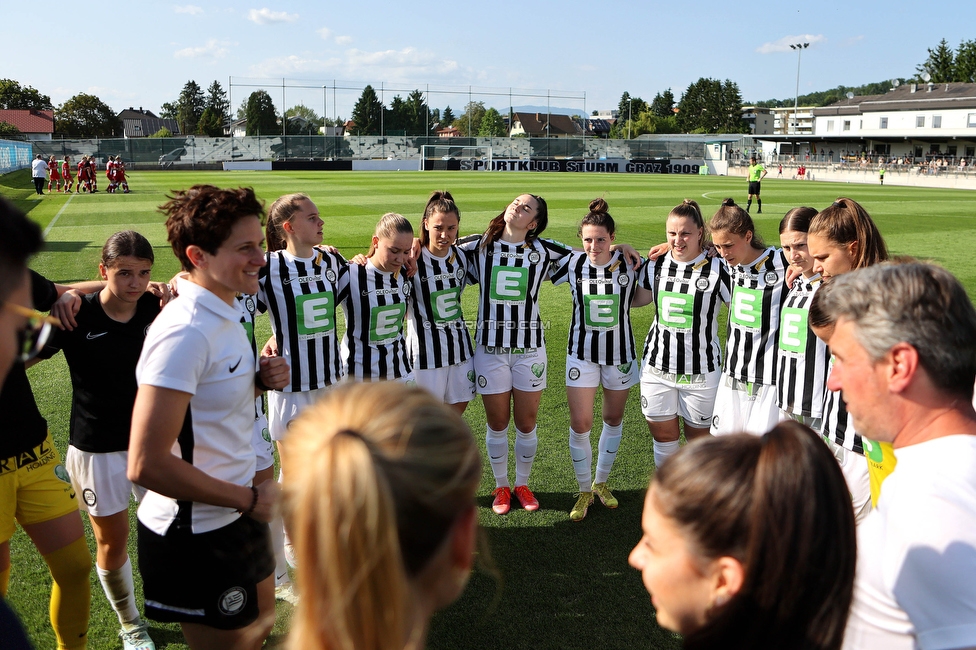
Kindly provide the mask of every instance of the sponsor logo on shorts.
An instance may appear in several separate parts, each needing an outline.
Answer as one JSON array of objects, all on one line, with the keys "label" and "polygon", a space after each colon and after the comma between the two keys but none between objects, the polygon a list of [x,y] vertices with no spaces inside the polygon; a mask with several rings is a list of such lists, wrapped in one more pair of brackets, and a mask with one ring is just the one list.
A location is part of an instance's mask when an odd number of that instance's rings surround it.
[{"label": "sponsor logo on shorts", "polygon": [[478,385],[483,388],[487,386],[487,380],[485,376],[483,375],[479,375],[478,378]]},{"label": "sponsor logo on shorts", "polygon": [[82,497],[84,501],[89,507],[93,507],[96,503],[97,499],[95,492],[89,488],[85,488],[82,493]]},{"label": "sponsor logo on shorts", "polygon": [[262,438],[267,442],[271,442],[271,437],[269,429],[267,427],[263,427],[261,433]]},{"label": "sponsor logo on shorts", "polygon": [[712,427],[717,429],[719,427],[719,423],[720,419],[718,415],[715,415],[712,419],[711,427],[712,425]]},{"label": "sponsor logo on shorts", "polygon": [[70,478],[66,468],[60,464],[55,467],[54,472],[55,476],[62,481],[70,484]]},{"label": "sponsor logo on shorts", "polygon": [[569,372],[569,378],[574,381],[579,379],[580,375],[581,374],[579,369],[577,368],[571,368]]},{"label": "sponsor logo on shorts", "polygon": [[474,383],[475,379],[475,373],[472,369],[467,372],[467,377],[469,381],[469,382]]},{"label": "sponsor logo on shorts", "polygon": [[241,612],[246,604],[247,600],[247,595],[245,590],[241,587],[232,587],[224,592],[218,599],[218,608],[221,613],[228,616],[232,616]]},{"label": "sponsor logo on shorts", "polygon": [[648,404],[647,398],[643,396],[641,396],[640,400],[641,406],[642,408],[646,408]]},{"label": "sponsor logo on shorts", "polygon": [[537,378],[541,378],[545,372],[546,365],[543,361],[543,363],[533,363],[531,366],[531,371]]},{"label": "sponsor logo on shorts", "polygon": [[618,371],[622,374],[628,374],[631,370],[633,362],[628,362],[617,366]]}]

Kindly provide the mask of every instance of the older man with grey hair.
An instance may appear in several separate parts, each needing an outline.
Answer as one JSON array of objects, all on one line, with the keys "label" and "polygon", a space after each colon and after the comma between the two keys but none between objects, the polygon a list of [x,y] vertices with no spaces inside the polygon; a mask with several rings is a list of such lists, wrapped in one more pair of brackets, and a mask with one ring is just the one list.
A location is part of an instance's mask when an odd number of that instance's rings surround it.
[{"label": "older man with grey hair", "polygon": [[869,514],[858,530],[858,562],[854,601],[844,643],[844,649],[943,649],[976,647],[976,420],[972,400],[976,368],[976,312],[960,283],[949,272],[928,263],[885,263],[840,276],[817,295],[818,307],[835,322],[828,344],[836,360],[828,388],[841,391],[858,430],[871,439],[892,442],[899,463],[883,485],[877,509]]}]

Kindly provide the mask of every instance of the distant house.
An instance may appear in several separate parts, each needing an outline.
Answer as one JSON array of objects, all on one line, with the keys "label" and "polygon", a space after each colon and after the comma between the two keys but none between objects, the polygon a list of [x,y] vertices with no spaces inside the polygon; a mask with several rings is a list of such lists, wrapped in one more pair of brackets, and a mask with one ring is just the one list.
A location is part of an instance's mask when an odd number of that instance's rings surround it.
[{"label": "distant house", "polygon": [[568,115],[548,113],[532,113],[514,112],[512,116],[512,124],[509,135],[514,136],[524,135],[530,137],[577,137],[583,135],[582,127]]},{"label": "distant house", "polygon": [[14,126],[29,140],[42,141],[48,141],[52,139],[54,128],[54,121],[53,110],[17,109],[5,109],[0,111],[0,122],[5,122]]},{"label": "distant house", "polygon": [[591,117],[585,119],[587,128],[586,133],[587,136],[593,136],[603,138],[608,136],[613,124],[615,120],[611,118]]},{"label": "distant house", "polygon": [[435,130],[435,132],[438,137],[447,138],[460,137],[460,131],[453,126],[449,126],[444,128]]},{"label": "distant house", "polygon": [[122,111],[117,117],[123,125],[123,137],[128,138],[139,138],[151,136],[163,128],[167,129],[174,135],[178,135],[180,131],[177,121],[173,119],[162,119],[151,112],[142,108],[136,109],[130,107]]},{"label": "distant house", "polygon": [[344,130],[344,135],[348,136],[354,134],[356,126],[355,122],[352,120],[347,120],[343,126]]},{"label": "distant house", "polygon": [[230,128],[230,135],[238,138],[246,136],[247,120],[243,118],[232,121]]}]

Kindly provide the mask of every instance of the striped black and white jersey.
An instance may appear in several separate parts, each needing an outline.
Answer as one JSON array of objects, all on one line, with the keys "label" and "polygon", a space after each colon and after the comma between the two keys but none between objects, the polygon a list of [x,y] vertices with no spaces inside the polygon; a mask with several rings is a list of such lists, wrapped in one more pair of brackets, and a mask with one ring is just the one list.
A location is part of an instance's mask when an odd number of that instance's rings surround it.
[{"label": "striped black and white jersey", "polygon": [[782,410],[795,415],[813,418],[821,418],[823,414],[823,403],[828,371],[829,353],[826,344],[817,337],[808,325],[808,312],[815,293],[821,283],[820,275],[808,279],[801,277],[796,279],[781,310],[778,345],[777,376],[777,404]]},{"label": "striped black and white jersey", "polygon": [[358,380],[376,380],[397,379],[409,375],[412,371],[404,331],[408,299],[412,291],[412,282],[402,272],[390,273],[381,271],[368,259],[365,265],[349,264],[348,283],[348,292],[341,304],[345,315],[346,328],[341,344],[343,361],[348,375]]},{"label": "striped black and white jersey", "polygon": [[573,249],[551,240],[537,239],[530,243],[510,243],[499,240],[488,242],[482,248],[480,239],[474,242],[465,242],[461,247],[469,252],[469,270],[474,280],[481,285],[476,332],[476,340],[479,345],[507,348],[537,348],[544,345],[544,333],[538,301],[542,282],[550,275],[550,264],[570,254]]},{"label": "striped black and white jersey", "polygon": [[567,351],[569,356],[600,365],[619,365],[631,362],[636,358],[636,348],[630,318],[630,309],[637,286],[637,268],[629,265],[621,252],[615,250],[607,264],[600,266],[594,265],[585,253],[574,251],[554,264],[551,276],[554,285],[569,283],[573,300],[573,309]]},{"label": "striped black and white jersey", "polygon": [[678,262],[668,253],[653,261],[648,261],[642,266],[639,276],[640,285],[653,292],[656,311],[655,318],[646,337],[642,362],[664,372],[684,374],[705,374],[720,369],[722,360],[718,329],[718,317],[722,303],[728,303],[730,299],[730,275],[724,262],[718,257],[710,258],[704,253],[689,262]]},{"label": "striped black and white jersey", "polygon": [[314,258],[296,258],[285,250],[266,253],[267,263],[259,274],[258,310],[270,312],[272,331],[278,345],[278,354],[287,360],[292,378],[283,392],[302,392],[330,386],[342,379],[342,368],[336,324],[336,308],[344,296],[347,284],[348,264],[342,256],[316,246]]},{"label": "striped black and white jersey", "polygon": [[735,265],[729,269],[732,282],[732,294],[729,308],[726,356],[723,372],[733,378],[741,381],[769,385],[775,384],[776,377],[777,345],[781,306],[789,291],[789,286],[785,280],[788,264],[781,250],[769,246],[751,265]]},{"label": "striped black and white jersey", "polygon": [[[847,410],[840,391],[825,390],[824,399],[824,413],[822,423],[822,435],[838,445],[864,456],[862,437],[855,431],[852,417]],[[833,359],[829,362],[828,377],[833,368]]]},{"label": "striped black and white jersey", "polygon": [[411,279],[412,290],[408,304],[408,325],[407,338],[412,364],[415,369],[430,369],[446,367],[461,363],[473,357],[473,346],[461,308],[461,293],[468,282],[467,265],[467,253],[453,245],[448,255],[441,259],[424,247],[417,261],[417,272]]}]

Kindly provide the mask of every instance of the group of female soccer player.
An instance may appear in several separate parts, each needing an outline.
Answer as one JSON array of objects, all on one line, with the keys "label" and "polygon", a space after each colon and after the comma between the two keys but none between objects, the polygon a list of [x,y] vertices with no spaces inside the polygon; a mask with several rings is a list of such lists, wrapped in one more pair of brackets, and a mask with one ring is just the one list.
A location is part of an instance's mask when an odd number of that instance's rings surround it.
[{"label": "group of female soccer player", "polygon": [[[616,227],[605,200],[593,200],[579,227],[582,251],[540,237],[548,225],[548,207],[542,196],[519,194],[480,234],[458,239],[461,211],[449,192],[433,192],[424,210],[417,238],[409,220],[390,212],[377,223],[367,255],[349,262],[323,242],[323,218],[307,194],[284,195],[271,205],[263,234],[258,219],[264,210],[251,191],[198,186],[176,194],[164,207],[170,241],[185,271],[176,282],[177,308],[160,309],[158,298],[146,294],[154,258],[151,244],[132,230],[115,234],[105,243],[99,268],[105,287],[82,300],[76,326],[53,340],[66,353],[74,390],[67,469],[96,535],[98,576],[122,626],[127,648],[153,648],[134,603],[131,565],[126,554],[128,494],[145,495],[139,510],[139,549],[149,617],[180,622],[192,647],[242,644],[241,630],[266,634],[275,594],[290,601],[287,555],[281,520],[273,521],[273,441],[278,445],[282,479],[303,461],[288,450],[287,434],[291,422],[345,377],[355,381],[391,380],[418,384],[461,413],[476,393],[486,406],[486,450],[495,481],[493,512],[507,514],[513,495],[526,511],[540,508],[528,483],[538,444],[537,417],[549,366],[539,299],[543,281],[569,285],[573,302],[565,377],[570,416],[569,449],[580,492],[569,518],[580,522],[597,496],[609,509],[618,506],[607,481],[622,439],[624,410],[631,386],[638,384],[658,466],[678,448],[681,417],[686,438],[743,431],[761,434],[786,417],[802,421],[824,434],[842,465],[858,514],[868,507],[868,465],[882,472],[891,459],[852,430],[840,396],[825,390],[830,354],[813,332],[832,325],[807,316],[817,287],[835,275],[887,258],[884,243],[866,212],[851,199],[841,199],[819,213],[809,207],[790,210],[780,224],[781,249],[764,246],[748,213],[727,198],[707,224],[697,203],[686,200],[671,210],[666,222],[667,243],[654,248],[645,262],[628,246],[615,244]],[[657,309],[639,362],[628,311],[653,302]],[[481,285],[474,341],[461,308],[461,293],[470,283]],[[596,390],[603,386],[602,424],[594,476],[590,436]],[[255,314],[269,313],[273,336],[261,351],[253,333]],[[730,305],[725,361],[717,329],[721,304]],[[219,574],[209,586],[187,590],[187,577],[214,569]],[[509,480],[509,423],[515,419],[515,480]],[[336,307],[344,310],[346,327],[340,339],[336,325]],[[259,393],[269,394],[266,418]],[[250,401],[241,420],[238,401]]]},{"label": "group of female soccer player", "polygon": [[[56,191],[70,194],[74,186],[75,178],[72,174],[70,156],[66,154],[60,162],[52,155],[48,159],[49,179],[48,191],[52,192]],[[91,193],[97,192],[97,167],[94,156],[82,156],[77,165],[77,186],[74,193],[86,192]],[[106,163],[106,177],[109,182],[107,192],[114,193],[120,186],[124,194],[129,192],[124,163],[119,155],[114,157],[109,156]]]}]

